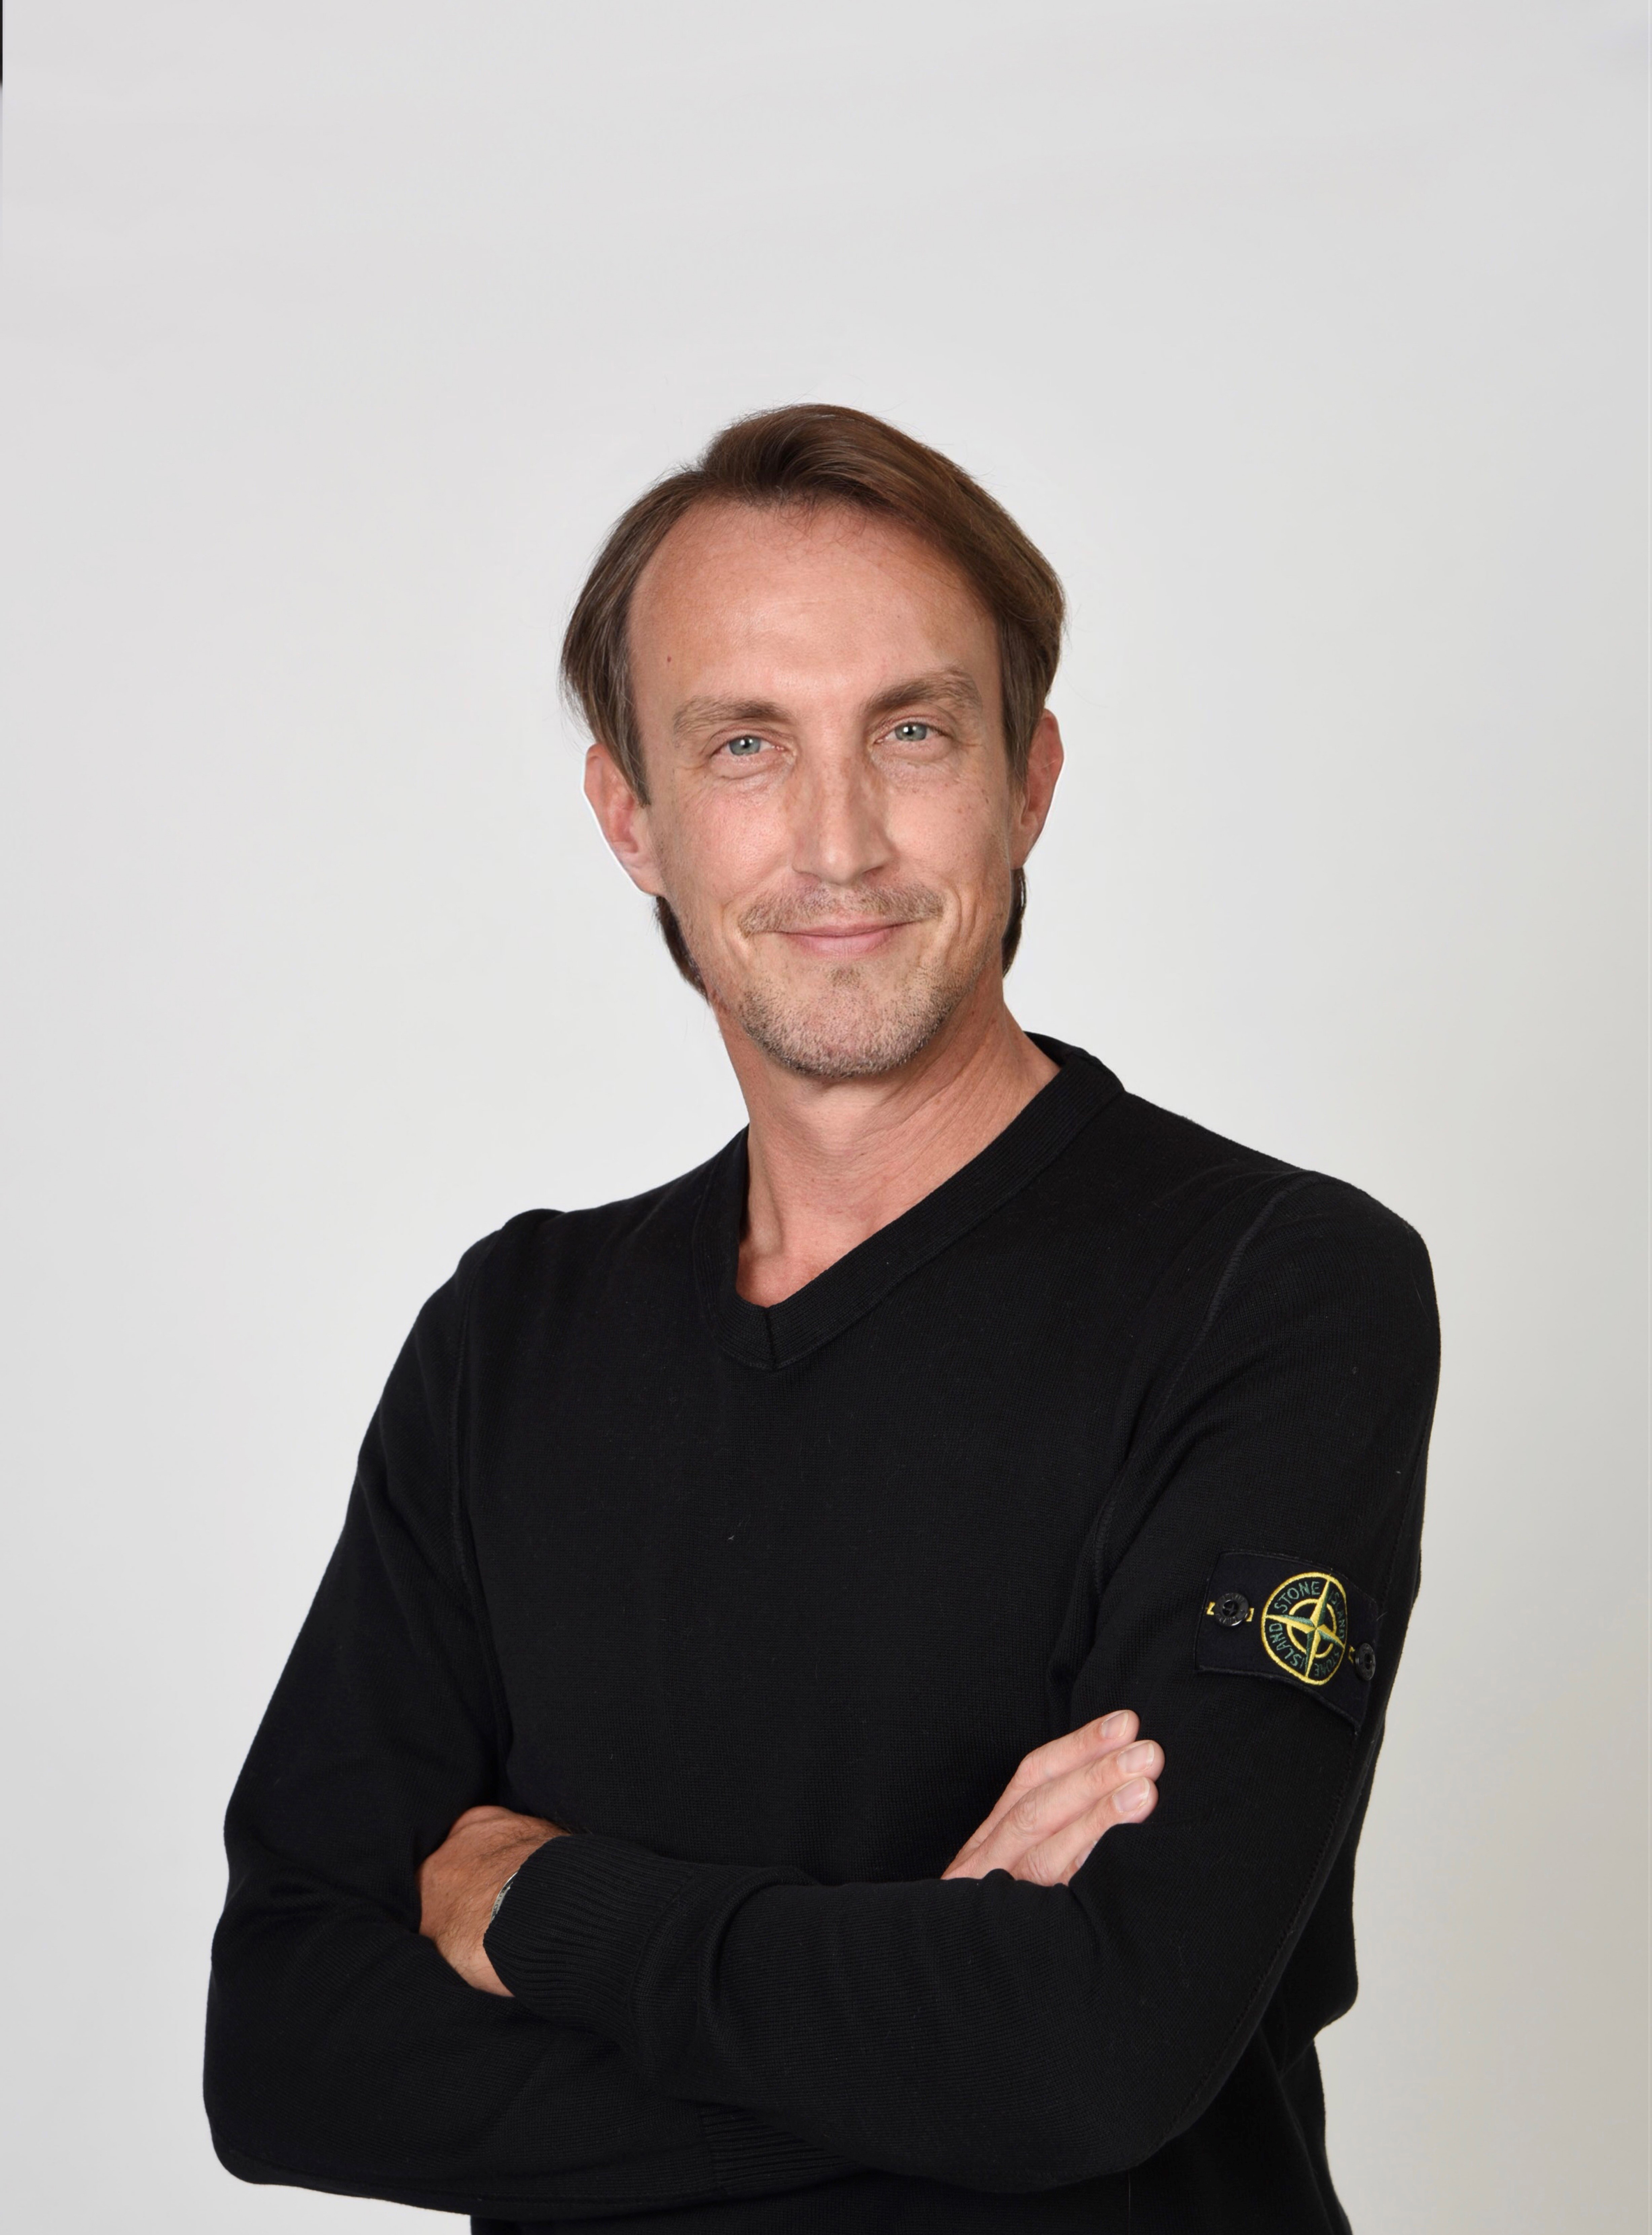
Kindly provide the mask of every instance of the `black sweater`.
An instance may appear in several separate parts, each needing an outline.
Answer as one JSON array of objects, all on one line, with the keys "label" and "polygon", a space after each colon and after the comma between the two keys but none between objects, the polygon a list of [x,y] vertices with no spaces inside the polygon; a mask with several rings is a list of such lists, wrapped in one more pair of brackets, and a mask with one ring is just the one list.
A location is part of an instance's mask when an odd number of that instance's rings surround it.
[{"label": "black sweater", "polygon": [[[1314,2035],[1354,2000],[1354,1851],[1413,1595],[1439,1340],[1427,1254],[1412,1229],[1358,1190],[1246,1150],[1138,1099],[1085,1052],[1042,1039],[1059,1072],[970,1164],[789,1299],[763,1309],[736,1292],[746,1138],[667,1188],[594,1210],[525,1213],[472,1249],[420,1314],[366,1437],[341,1537],[229,1806],[230,1893],[213,1950],[206,2094],[218,2154],[239,2175],[517,2221],[591,2225],[635,2213],[671,2235],[934,2230],[1308,2231],[1347,2228],[1326,2166]],[[1066,1887],[939,1877],[1032,1747],[1126,1705],[1166,1753],[1156,1813],[1105,1836]],[[518,1872],[486,1942],[512,2000],[472,1991],[417,1933],[416,1868],[466,1806],[495,1799],[567,1826]]]}]

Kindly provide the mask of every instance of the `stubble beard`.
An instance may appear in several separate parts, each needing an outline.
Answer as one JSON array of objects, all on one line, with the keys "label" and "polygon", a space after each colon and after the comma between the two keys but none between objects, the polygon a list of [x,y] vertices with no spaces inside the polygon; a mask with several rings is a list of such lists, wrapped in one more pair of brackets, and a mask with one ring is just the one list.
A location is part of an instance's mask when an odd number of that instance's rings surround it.
[{"label": "stubble beard", "polygon": [[[809,991],[755,973],[737,987],[721,988],[696,956],[715,1006],[725,1011],[756,1046],[778,1065],[798,1076],[826,1083],[875,1077],[902,1068],[934,1039],[973,990],[992,949],[977,955],[925,960],[891,983],[875,959],[833,965]],[[806,927],[811,916],[843,914],[842,898],[829,893],[816,901],[758,904],[739,920],[746,936]],[[856,912],[873,922],[880,919],[924,920],[941,913],[939,897],[919,887],[857,896]]]},{"label": "stubble beard", "polygon": [[784,994],[779,988],[749,982],[732,1011],[743,1031],[771,1060],[797,1075],[823,1082],[878,1077],[902,1067],[937,1035],[970,990],[978,972],[962,979],[925,967],[896,986],[882,993],[868,982],[870,973],[861,965],[834,966],[823,989],[813,1000]]}]

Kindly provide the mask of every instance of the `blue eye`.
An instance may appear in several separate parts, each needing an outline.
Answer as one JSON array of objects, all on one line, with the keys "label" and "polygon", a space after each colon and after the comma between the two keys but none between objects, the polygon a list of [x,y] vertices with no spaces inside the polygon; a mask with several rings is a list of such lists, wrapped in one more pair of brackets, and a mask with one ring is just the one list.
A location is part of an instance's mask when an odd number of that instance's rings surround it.
[{"label": "blue eye", "polygon": [[921,742],[931,734],[931,725],[923,721],[909,720],[895,725],[893,734],[899,742]]},{"label": "blue eye", "polygon": [[726,750],[735,757],[747,757],[761,751],[764,741],[761,737],[750,734],[746,734],[727,740]]}]

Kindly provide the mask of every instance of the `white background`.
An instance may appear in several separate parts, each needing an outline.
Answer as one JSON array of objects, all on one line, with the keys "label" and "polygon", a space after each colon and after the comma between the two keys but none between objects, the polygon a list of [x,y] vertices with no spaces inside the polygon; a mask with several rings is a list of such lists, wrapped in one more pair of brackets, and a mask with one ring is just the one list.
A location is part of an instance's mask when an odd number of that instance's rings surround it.
[{"label": "white background", "polygon": [[1070,744],[1011,994],[1022,1020],[1102,1055],[1127,1085],[1267,1150],[1348,1177],[1413,1221],[1433,1253],[1445,1322],[1424,1587],[1362,1849],[1357,1904],[1364,1984],[1324,2043],[1334,2167],[1360,2235],[1644,2226],[1645,14],[1621,0],[35,0],[13,10],[3,155],[7,710],[6,2083],[13,2225],[91,2231],[340,2228],[407,2225],[391,2208],[235,2184],[216,2166],[198,2107],[207,1943],[223,1891],[220,1819],[343,1513],[356,1445],[420,1300],[462,1247],[526,1205],[632,1193],[708,1155],[742,1121],[720,1051],[609,858],[577,788],[580,742],[553,691],[560,623],[613,515],[738,411],[802,397],[879,410],[956,456],[1011,507],[1066,580],[1072,638],[1055,698]]}]

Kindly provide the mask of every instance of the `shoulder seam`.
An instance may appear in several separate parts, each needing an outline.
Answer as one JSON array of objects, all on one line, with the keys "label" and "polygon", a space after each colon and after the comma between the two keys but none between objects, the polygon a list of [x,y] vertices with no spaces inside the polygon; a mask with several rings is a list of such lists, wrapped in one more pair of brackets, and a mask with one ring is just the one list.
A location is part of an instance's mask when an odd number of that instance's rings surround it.
[{"label": "shoulder seam", "polygon": [[1183,1370],[1201,1348],[1229,1294],[1244,1256],[1250,1245],[1285,1199],[1308,1185],[1322,1181],[1326,1176],[1311,1172],[1301,1172],[1290,1178],[1275,1190],[1235,1243],[1211,1296],[1203,1321],[1166,1395],[1170,1395]]},{"label": "shoulder seam", "polygon": [[[1171,1401],[1182,1379],[1199,1353],[1227,1297],[1247,1249],[1283,1201],[1303,1188],[1326,1179],[1327,1176],[1313,1172],[1297,1172],[1275,1188],[1236,1242],[1213,1290],[1196,1334],[1190,1343],[1154,1407],[1148,1426]],[[1117,1496],[1109,1494],[1094,1540],[1090,1559],[1090,1576],[1098,1595],[1104,1589],[1108,1542],[1118,1508]]]}]

